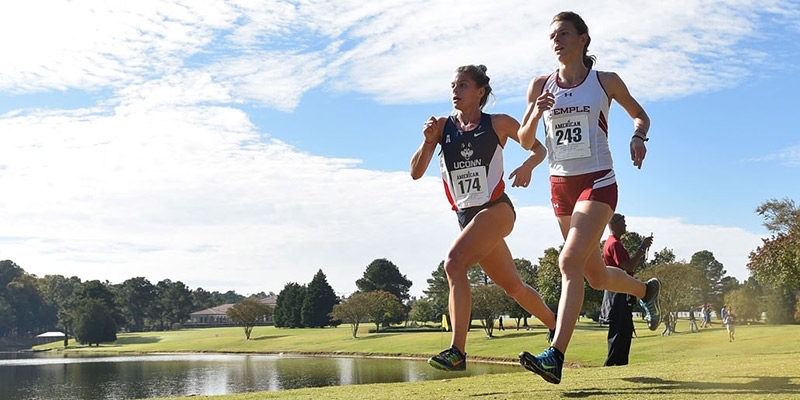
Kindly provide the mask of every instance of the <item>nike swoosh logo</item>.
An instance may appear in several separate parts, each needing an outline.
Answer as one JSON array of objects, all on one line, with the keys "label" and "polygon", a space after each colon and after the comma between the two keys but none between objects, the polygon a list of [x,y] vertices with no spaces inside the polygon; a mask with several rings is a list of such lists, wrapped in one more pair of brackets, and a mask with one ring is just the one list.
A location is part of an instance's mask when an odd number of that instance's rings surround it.
[{"label": "nike swoosh logo", "polygon": [[484,131],[480,131],[482,132],[478,132],[474,134],[474,137],[477,137],[483,134],[484,133],[486,132]]},{"label": "nike swoosh logo", "polygon": [[541,367],[546,370],[554,369],[558,366],[554,365],[548,365],[542,364]]}]

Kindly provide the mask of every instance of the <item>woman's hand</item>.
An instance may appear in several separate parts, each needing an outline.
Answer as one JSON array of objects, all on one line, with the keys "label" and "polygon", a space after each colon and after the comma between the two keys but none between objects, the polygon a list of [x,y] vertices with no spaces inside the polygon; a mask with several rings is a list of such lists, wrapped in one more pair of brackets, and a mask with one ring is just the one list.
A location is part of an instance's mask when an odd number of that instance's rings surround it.
[{"label": "woman's hand", "polygon": [[646,155],[647,150],[643,138],[640,136],[635,135],[631,138],[630,147],[630,152],[633,165],[640,169],[641,169],[643,161]]},{"label": "woman's hand", "polygon": [[423,124],[423,131],[425,143],[429,144],[438,142],[439,137],[439,123],[437,117],[432,116]]},{"label": "woman's hand", "polygon": [[517,168],[509,175],[508,179],[514,179],[512,183],[512,187],[527,187],[531,181],[532,173],[532,169],[527,163],[523,163],[522,165]]},{"label": "woman's hand", "polygon": [[544,93],[543,93],[537,98],[532,111],[532,115],[534,120],[538,121],[541,117],[545,111],[550,110],[554,106],[555,100],[555,96],[550,92],[546,89]]}]

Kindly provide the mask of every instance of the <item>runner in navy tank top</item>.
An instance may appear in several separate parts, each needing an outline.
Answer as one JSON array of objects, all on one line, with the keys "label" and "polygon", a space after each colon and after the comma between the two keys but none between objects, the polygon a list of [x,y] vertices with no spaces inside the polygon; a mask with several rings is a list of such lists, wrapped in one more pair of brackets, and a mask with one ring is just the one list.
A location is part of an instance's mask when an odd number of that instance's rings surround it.
[{"label": "runner in navy tank top", "polygon": [[562,291],[559,305],[557,326],[551,346],[536,357],[524,351],[519,356],[521,365],[552,383],[560,383],[564,356],[582,307],[584,295],[584,277],[594,289],[631,294],[639,298],[646,315],[649,329],[654,331],[660,323],[659,295],[660,283],[656,278],[644,283],[628,275],[622,269],[605,266],[597,245],[615,209],[617,200],[617,186],[608,145],[608,111],[611,100],[617,101],[633,120],[634,131],[629,148],[634,167],[641,168],[646,152],[645,143],[650,123],[648,115],[633,97],[617,74],[592,70],[595,58],[587,54],[590,38],[586,24],[580,16],[572,12],[562,12],[555,16],[550,26],[550,45],[559,63],[559,69],[553,74],[533,78],[528,89],[528,104],[518,136],[523,147],[529,148],[535,144],[538,122],[542,121],[545,128],[545,141],[549,155],[552,203],[565,243],[559,257],[559,267],[562,274]]},{"label": "runner in navy tank top", "polygon": [[[470,323],[471,286],[466,275],[470,267],[478,263],[491,280],[501,287],[524,308],[550,328],[555,328],[555,315],[544,303],[538,293],[521,279],[504,239],[513,229],[515,214],[510,200],[504,191],[502,151],[509,137],[518,142],[519,122],[506,114],[487,114],[482,111],[491,90],[484,66],[471,65],[458,68],[451,86],[454,115],[449,117],[431,117],[423,126],[424,141],[412,157],[410,168],[413,180],[423,176],[433,157],[437,144],[441,146],[439,161],[447,198],[458,217],[461,231],[451,246],[444,262],[444,268],[449,284],[449,312],[452,331],[451,347],[428,360],[430,366],[445,370],[462,370],[466,368],[466,338]],[[533,168],[544,160],[546,151],[540,142],[534,140],[531,145],[532,155],[508,177],[515,179],[511,186],[527,186]]]}]

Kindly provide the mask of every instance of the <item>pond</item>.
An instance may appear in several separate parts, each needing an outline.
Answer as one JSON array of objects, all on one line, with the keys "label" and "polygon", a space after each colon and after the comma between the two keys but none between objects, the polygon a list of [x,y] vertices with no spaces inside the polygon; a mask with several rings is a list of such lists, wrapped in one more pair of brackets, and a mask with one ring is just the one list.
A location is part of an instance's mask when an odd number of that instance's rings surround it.
[{"label": "pond", "polygon": [[520,366],[514,365],[471,363],[466,372],[448,372],[435,370],[423,360],[367,358],[313,357],[272,355],[190,354],[167,354],[96,357],[23,353],[0,353],[0,399],[28,400],[65,399],[129,399],[199,395],[212,395],[261,391],[275,391],[298,388],[375,383],[409,382],[522,371]]}]

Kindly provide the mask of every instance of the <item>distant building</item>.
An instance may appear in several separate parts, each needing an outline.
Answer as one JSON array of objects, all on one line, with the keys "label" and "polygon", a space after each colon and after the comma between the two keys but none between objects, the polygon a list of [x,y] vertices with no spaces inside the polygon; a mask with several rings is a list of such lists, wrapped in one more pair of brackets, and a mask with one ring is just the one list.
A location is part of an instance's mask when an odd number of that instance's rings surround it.
[{"label": "distant building", "polygon": [[[226,315],[228,309],[229,309],[235,305],[235,303],[221,305],[190,313],[190,324],[198,326],[209,325],[213,326],[228,325],[235,325]],[[268,305],[274,309],[276,305],[277,299],[277,295],[272,295],[264,298],[256,299],[260,302]],[[265,324],[272,324],[273,322],[272,315],[265,320]]]}]

